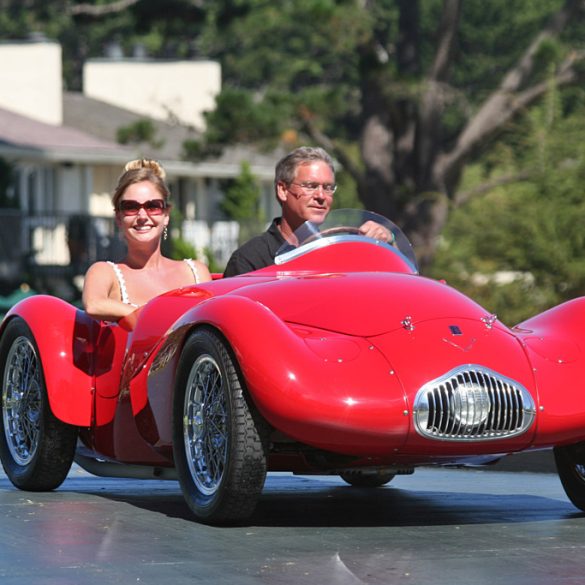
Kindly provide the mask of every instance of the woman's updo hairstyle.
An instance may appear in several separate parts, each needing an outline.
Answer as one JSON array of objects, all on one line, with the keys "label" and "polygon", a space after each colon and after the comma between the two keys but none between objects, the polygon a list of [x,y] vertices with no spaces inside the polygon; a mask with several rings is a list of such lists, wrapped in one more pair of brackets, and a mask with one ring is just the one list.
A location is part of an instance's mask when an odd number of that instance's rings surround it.
[{"label": "woman's updo hairstyle", "polygon": [[149,181],[155,186],[169,207],[170,191],[165,181],[166,173],[162,166],[157,161],[149,159],[136,159],[127,163],[115,189],[112,197],[112,201],[115,210],[118,210],[118,204],[125,191],[130,185],[144,181]]}]

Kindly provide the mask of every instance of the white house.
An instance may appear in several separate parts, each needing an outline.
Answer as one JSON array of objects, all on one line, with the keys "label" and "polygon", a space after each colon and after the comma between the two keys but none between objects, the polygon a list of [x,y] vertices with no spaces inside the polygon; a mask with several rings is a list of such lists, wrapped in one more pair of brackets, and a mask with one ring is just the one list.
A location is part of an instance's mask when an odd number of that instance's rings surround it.
[{"label": "white house", "polygon": [[[0,43],[0,161],[11,168],[11,182],[5,203],[15,209],[4,209],[0,227],[0,281],[13,273],[26,257],[27,266],[39,270],[44,266],[70,266],[73,253],[67,239],[68,223],[74,215],[92,218],[92,230],[99,228],[94,243],[113,237],[110,194],[126,161],[140,157],[156,158],[165,166],[175,205],[184,215],[183,234],[199,247],[213,247],[221,263],[237,244],[237,229],[224,221],[218,206],[222,196],[222,181],[236,177],[240,172],[243,161],[247,161],[262,185],[262,202],[267,218],[278,212],[272,185],[277,154],[266,155],[238,146],[226,150],[218,159],[195,162],[183,159],[184,143],[197,137],[203,123],[203,111],[212,107],[221,83],[219,65],[211,62],[160,62],[145,60],[92,60],[83,69],[87,93],[62,92],[61,46],[54,42],[38,37],[26,41]],[[118,142],[119,131],[145,121],[152,126],[153,138],[148,141],[123,145]],[[135,94],[129,91],[130,86],[137,88]]]},{"label": "white house", "polygon": [[205,126],[203,112],[211,110],[215,107],[215,99],[221,90],[221,69],[219,63],[212,61],[164,61],[130,58],[90,59],[83,66],[83,91],[86,96],[160,121],[175,120],[183,125],[193,127],[198,130],[204,130]]}]

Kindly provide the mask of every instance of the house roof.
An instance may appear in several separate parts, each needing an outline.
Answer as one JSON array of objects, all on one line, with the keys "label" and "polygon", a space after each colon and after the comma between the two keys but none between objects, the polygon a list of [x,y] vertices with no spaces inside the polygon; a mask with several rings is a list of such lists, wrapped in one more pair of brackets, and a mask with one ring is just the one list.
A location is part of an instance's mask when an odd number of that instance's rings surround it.
[{"label": "house roof", "polygon": [[135,149],[124,147],[111,141],[102,139],[77,129],[66,126],[57,126],[41,122],[5,109],[0,108],[0,155],[31,160],[49,160],[54,161],[119,163],[135,155]]},{"label": "house roof", "polygon": [[[111,142],[117,142],[119,130],[145,119],[145,116],[86,96],[76,92],[64,92],[63,97],[63,120],[66,125],[87,132],[103,140]],[[162,159],[181,159],[182,145],[185,140],[197,138],[198,134],[190,128],[176,124],[165,123],[149,118],[154,130],[153,144],[143,143],[139,145],[139,149],[153,158]]]},{"label": "house roof", "polygon": [[[141,156],[160,160],[168,172],[191,176],[224,178],[233,177],[239,174],[242,162],[247,161],[256,175],[264,179],[272,180],[276,163],[282,154],[276,151],[266,155],[248,146],[236,145],[225,149],[219,157],[196,162],[183,160],[183,145],[185,141],[199,138],[200,134],[192,128],[176,123],[149,119],[154,129],[153,143],[143,143],[134,146]],[[116,143],[119,129],[126,127],[146,118],[142,115],[86,96],[81,93],[65,92],[63,96],[63,112],[64,122],[67,126],[79,129],[111,143]]]},{"label": "house roof", "polygon": [[239,174],[242,162],[247,161],[251,166],[253,173],[263,180],[272,181],[275,164],[282,154],[278,152],[264,154],[242,144],[226,148],[219,157],[197,162],[182,160],[183,142],[197,137],[197,133],[192,129],[181,125],[151,120],[155,130],[154,143],[125,146],[116,142],[119,128],[131,125],[145,117],[85,96],[79,93],[65,92],[63,107],[64,125],[57,126],[41,122],[0,107],[0,156],[33,161],[96,163],[122,165],[129,160],[142,156],[159,160],[169,174],[207,178],[233,178]]}]

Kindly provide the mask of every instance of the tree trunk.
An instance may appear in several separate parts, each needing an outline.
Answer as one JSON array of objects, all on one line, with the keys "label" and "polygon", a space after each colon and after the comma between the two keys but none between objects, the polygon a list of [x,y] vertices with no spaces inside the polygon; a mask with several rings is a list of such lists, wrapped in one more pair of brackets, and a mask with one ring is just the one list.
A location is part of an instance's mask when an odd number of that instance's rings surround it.
[{"label": "tree trunk", "polygon": [[[422,83],[423,92],[409,91],[405,81],[399,97],[392,96],[389,89],[395,81],[390,82],[381,64],[374,65],[376,51],[373,43],[362,46],[362,128],[360,146],[364,172],[352,172],[357,181],[359,196],[366,208],[387,216],[404,229],[414,245],[422,272],[429,266],[436,252],[440,237],[452,209],[466,202],[472,196],[457,197],[457,190],[465,165],[503,129],[506,123],[523,111],[547,91],[549,80],[530,84],[538,49],[543,42],[558,35],[584,5],[584,0],[568,0],[533,40],[515,65],[503,76],[501,84],[485,101],[463,127],[453,144],[447,149],[442,134],[443,92],[448,86],[450,67],[461,7],[461,0],[444,0],[442,17],[435,59]],[[396,52],[397,65],[400,79],[412,79],[418,66],[418,0],[401,0],[400,37]],[[557,69],[553,81],[559,85],[575,82],[579,78],[574,66],[584,56],[573,51]]]}]

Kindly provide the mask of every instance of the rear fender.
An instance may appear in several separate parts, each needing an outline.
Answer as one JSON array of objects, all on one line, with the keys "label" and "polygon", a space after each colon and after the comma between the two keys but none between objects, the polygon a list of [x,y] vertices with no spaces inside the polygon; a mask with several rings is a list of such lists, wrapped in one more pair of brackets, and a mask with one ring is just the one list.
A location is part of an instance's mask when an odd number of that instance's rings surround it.
[{"label": "rear fender", "polygon": [[93,350],[100,328],[100,324],[72,305],[55,297],[44,295],[35,295],[27,298],[18,303],[7,313],[0,330],[0,336],[11,319],[20,318],[24,320],[32,332],[39,351],[51,409],[54,415],[63,422],[78,426],[90,426],[93,418]]},{"label": "rear fender", "polygon": [[516,326],[514,332],[521,341],[532,364],[540,398],[538,429],[535,446],[543,447],[585,440],[585,297],[581,297],[552,308]]},{"label": "rear fender", "polygon": [[547,335],[548,336],[562,337],[568,340],[570,339],[577,343],[585,343],[585,337],[583,333],[585,325],[585,297],[579,297],[552,308],[517,325],[514,329],[517,332],[526,337]]}]

